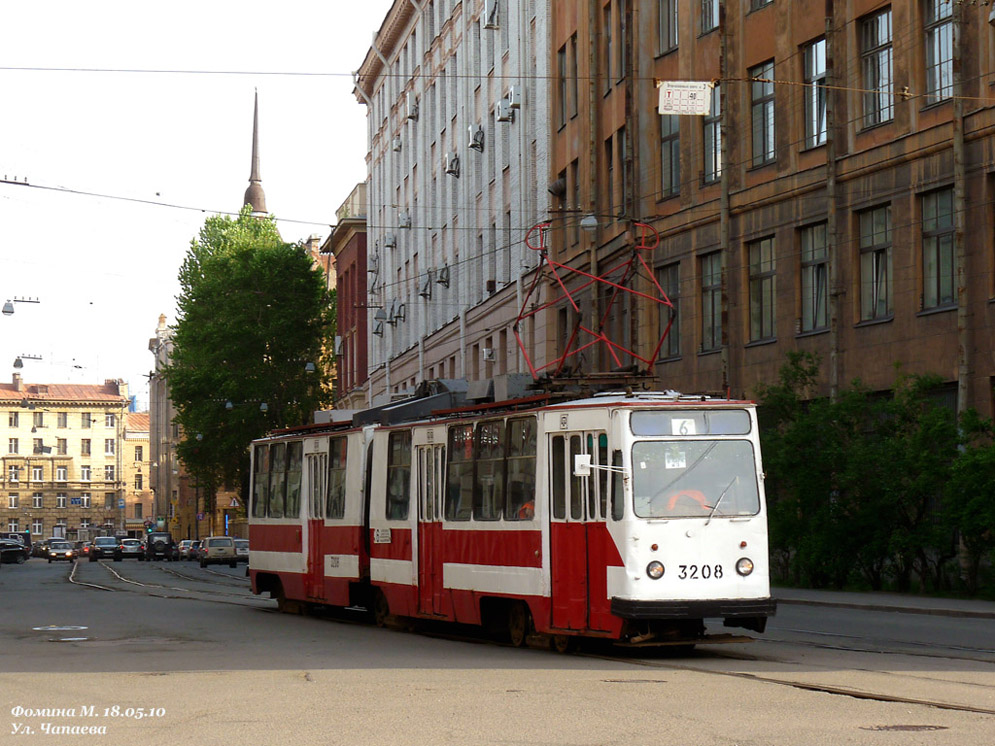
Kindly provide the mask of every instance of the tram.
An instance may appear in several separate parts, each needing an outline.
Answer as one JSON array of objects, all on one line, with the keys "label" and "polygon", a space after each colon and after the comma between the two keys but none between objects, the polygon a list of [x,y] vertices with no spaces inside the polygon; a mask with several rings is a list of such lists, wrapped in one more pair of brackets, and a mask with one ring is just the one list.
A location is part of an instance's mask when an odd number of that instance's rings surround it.
[{"label": "tram", "polygon": [[314,606],[363,606],[381,626],[398,619],[451,621],[501,632],[516,646],[543,636],[561,651],[581,637],[602,638],[623,645],[693,645],[700,642],[751,639],[729,634],[711,634],[706,621],[762,633],[776,606],[770,595],[766,508],[755,404],[747,401],[630,390],[563,400],[537,397],[432,410],[429,396],[406,417],[395,408],[275,433],[252,443],[249,573],[254,594],[269,593],[286,612]]}]

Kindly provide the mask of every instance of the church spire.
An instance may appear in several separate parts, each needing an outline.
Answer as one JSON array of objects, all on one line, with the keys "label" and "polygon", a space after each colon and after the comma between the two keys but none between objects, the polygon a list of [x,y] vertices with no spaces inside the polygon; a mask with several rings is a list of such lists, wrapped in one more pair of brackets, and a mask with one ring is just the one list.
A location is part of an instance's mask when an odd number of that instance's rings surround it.
[{"label": "church spire", "polygon": [[245,193],[243,204],[251,206],[253,214],[267,214],[264,192],[261,183],[259,160],[258,137],[258,90],[255,91],[255,99],[253,125],[252,154],[251,170],[249,180],[250,184]]}]

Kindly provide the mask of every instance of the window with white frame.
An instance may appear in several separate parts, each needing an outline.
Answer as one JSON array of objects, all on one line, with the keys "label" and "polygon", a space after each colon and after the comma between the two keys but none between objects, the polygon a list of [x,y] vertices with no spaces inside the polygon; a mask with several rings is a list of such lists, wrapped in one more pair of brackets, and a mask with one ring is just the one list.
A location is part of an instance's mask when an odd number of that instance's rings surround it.
[{"label": "window with white frame", "polygon": [[11,482],[15,482],[15,483],[20,481],[20,471],[21,467],[18,465],[10,465],[8,471],[8,481]]},{"label": "window with white frame", "polygon": [[63,465],[61,466],[56,466],[55,475],[55,482],[63,482],[67,481],[68,473],[68,467]]},{"label": "window with white frame", "polygon": [[139,491],[143,490],[143,474],[139,473],[135,475],[135,489]]},{"label": "window with white frame", "polygon": [[9,438],[8,443],[8,454],[17,454],[19,451],[19,438]]},{"label": "window with white frame", "polygon": [[133,516],[134,518],[139,519],[143,518],[143,504],[139,502],[135,502],[133,506],[134,513]]},{"label": "window with white frame", "polygon": [[8,525],[8,531],[13,532],[19,532],[19,523],[18,519],[10,519]]},{"label": "window with white frame", "polygon": [[800,331],[805,332],[828,328],[828,265],[827,224],[821,223],[803,228],[800,232],[801,263],[801,316]]},{"label": "window with white frame", "polygon": [[805,119],[805,135],[807,147],[815,147],[825,143],[827,131],[826,106],[826,39],[820,39],[804,47]]},{"label": "window with white frame", "polygon": [[865,211],[859,214],[860,250],[860,287],[861,321],[867,321],[889,318],[893,314],[892,301],[891,220],[890,204]]},{"label": "window with white frame", "polygon": [[61,492],[56,494],[56,508],[67,508],[67,493]]},{"label": "window with white frame", "polygon": [[44,466],[32,466],[31,482],[39,482],[43,481],[44,477]]},{"label": "window with white frame", "polygon": [[8,497],[8,509],[15,509],[19,508],[19,495],[16,493],[11,493]]},{"label": "window with white frame", "polygon": [[90,529],[91,525],[90,521],[86,519],[81,519],[79,526],[79,530],[86,531]]},{"label": "window with white frame", "polygon": [[954,229],[953,190],[949,188],[922,195],[923,286],[922,304],[924,309],[929,309],[953,306],[956,300],[954,282],[956,270],[956,257],[954,249]]},{"label": "window with white frame", "polygon": [[773,81],[774,61],[770,60],[749,70],[751,98],[752,166],[758,166],[772,162],[775,158],[775,134],[774,85]]},{"label": "window with white frame", "polygon": [[115,466],[111,465],[105,465],[105,475],[104,480],[110,482],[115,481]]},{"label": "window with white frame", "polygon": [[39,536],[44,535],[44,526],[43,521],[39,519],[35,519],[32,523],[31,528],[32,535]]},{"label": "window with white frame", "polygon": [[19,412],[9,412],[8,423],[11,428],[19,426]]},{"label": "window with white frame", "polygon": [[706,33],[717,28],[719,24],[719,0],[701,0],[701,17],[700,30],[702,34]]},{"label": "window with white frame", "polygon": [[80,481],[87,482],[91,481],[91,467],[87,465],[80,466]]},{"label": "window with white frame", "polygon": [[139,462],[143,461],[143,446],[134,446],[134,461]]},{"label": "window with white frame", "polygon": [[43,508],[43,493],[35,492],[32,496],[32,508]]},{"label": "window with white frame", "polygon": [[924,0],[925,58],[927,103],[934,103],[951,97],[953,90],[953,45],[952,0]]},{"label": "window with white frame", "polygon": [[109,439],[105,439],[105,455],[115,455],[115,445],[116,441],[112,438],[107,438]]},{"label": "window with white frame", "polygon": [[893,119],[892,72],[892,10],[888,8],[860,21],[860,44],[863,96],[863,127],[870,127]]},{"label": "window with white frame", "polygon": [[44,427],[44,412],[33,412],[33,427]]},{"label": "window with white frame", "polygon": [[748,243],[750,322],[750,340],[755,341],[771,339],[776,336],[776,269],[775,244],[773,236]]},{"label": "window with white frame", "polygon": [[91,508],[91,493],[81,493],[81,506],[84,508]]}]

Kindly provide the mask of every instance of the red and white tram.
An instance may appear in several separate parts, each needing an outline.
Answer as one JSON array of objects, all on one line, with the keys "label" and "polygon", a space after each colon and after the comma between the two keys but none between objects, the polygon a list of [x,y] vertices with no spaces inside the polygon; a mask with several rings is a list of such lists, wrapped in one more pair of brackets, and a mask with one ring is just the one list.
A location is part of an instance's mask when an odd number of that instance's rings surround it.
[{"label": "red and white tram", "polygon": [[358,426],[328,424],[280,432],[253,442],[249,572],[254,593],[270,592],[285,610],[303,605],[366,606],[380,624],[392,616],[476,624],[506,631],[516,645],[532,634],[547,635],[561,648],[577,636],[599,637],[630,644],[690,644],[723,637],[705,635],[705,618],[760,632],[776,609],[769,588],[766,505],[755,407],[751,402],[683,396],[670,393],[615,393],[538,406],[512,402],[450,411],[407,422]]}]

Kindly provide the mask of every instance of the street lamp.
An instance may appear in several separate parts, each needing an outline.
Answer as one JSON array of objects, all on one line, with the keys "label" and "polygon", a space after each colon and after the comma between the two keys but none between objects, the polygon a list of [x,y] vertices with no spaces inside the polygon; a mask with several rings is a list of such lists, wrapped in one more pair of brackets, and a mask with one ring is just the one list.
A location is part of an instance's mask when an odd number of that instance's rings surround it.
[{"label": "street lamp", "polygon": [[15,298],[6,300],[2,308],[2,314],[5,316],[10,316],[14,314],[15,310],[14,303],[40,303],[40,300],[36,298]]},{"label": "street lamp", "polygon": [[586,232],[591,233],[595,232],[597,229],[599,224],[596,216],[592,214],[587,214],[580,220],[580,228]]}]

